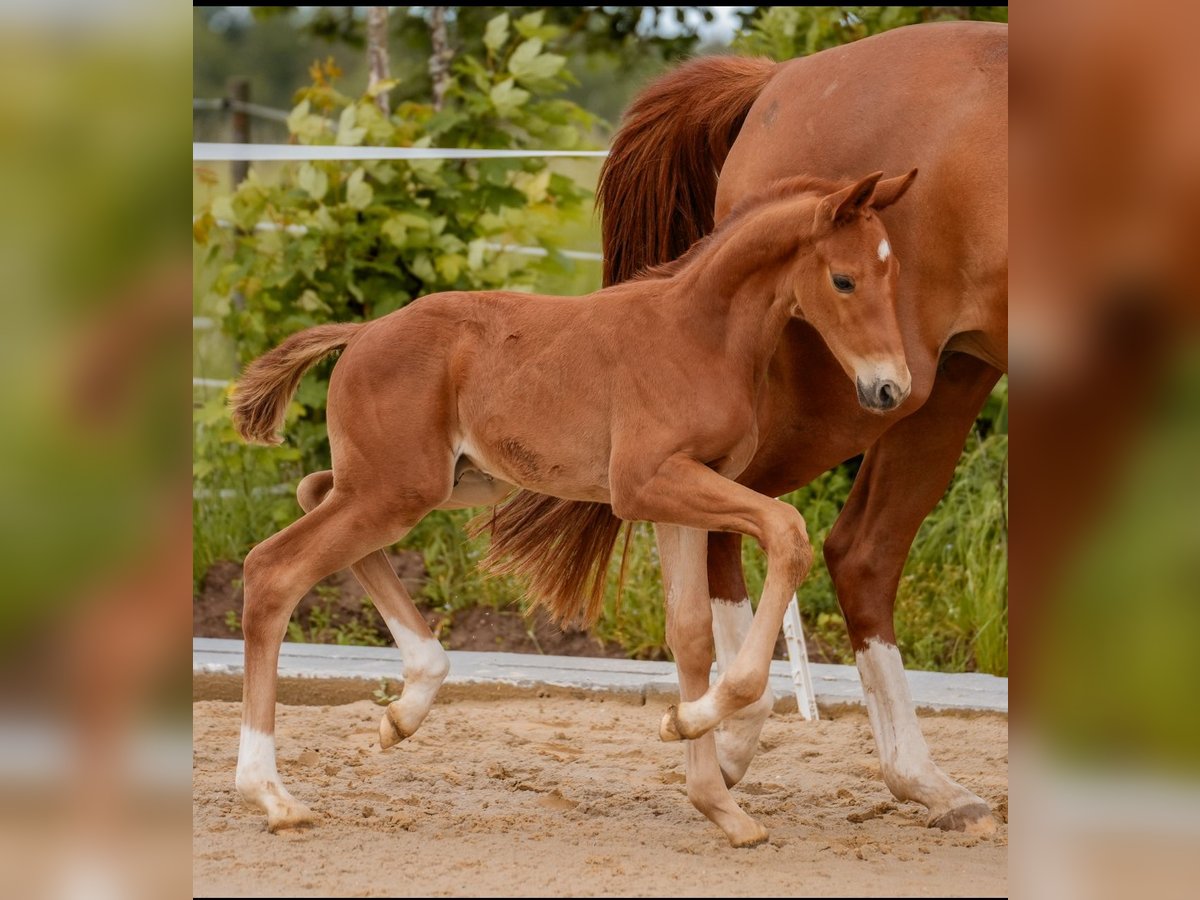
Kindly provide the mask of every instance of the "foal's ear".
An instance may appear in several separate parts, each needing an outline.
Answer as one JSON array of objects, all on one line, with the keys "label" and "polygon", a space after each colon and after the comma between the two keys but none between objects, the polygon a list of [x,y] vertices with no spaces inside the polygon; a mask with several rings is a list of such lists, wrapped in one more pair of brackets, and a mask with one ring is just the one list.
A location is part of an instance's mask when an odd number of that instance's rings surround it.
[{"label": "foal's ear", "polygon": [[858,215],[870,200],[878,182],[884,173],[875,172],[847,187],[825,197],[819,207],[818,218],[824,217],[835,223],[846,222]]},{"label": "foal's ear", "polygon": [[889,179],[879,181],[875,188],[874,194],[870,206],[875,209],[882,209],[893,204],[903,196],[915,179],[918,172],[918,168],[914,168],[906,174]]}]

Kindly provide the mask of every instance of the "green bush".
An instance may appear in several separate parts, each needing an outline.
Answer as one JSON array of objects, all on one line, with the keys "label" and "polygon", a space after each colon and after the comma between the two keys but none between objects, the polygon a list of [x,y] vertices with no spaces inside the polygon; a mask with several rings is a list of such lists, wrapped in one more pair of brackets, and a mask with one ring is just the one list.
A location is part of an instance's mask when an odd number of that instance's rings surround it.
[{"label": "green bush", "polygon": [[[526,289],[542,276],[567,268],[555,251],[565,223],[582,218],[590,195],[540,158],[470,160],[380,161],[351,164],[319,161],[283,166],[275,177],[261,176],[257,168],[233,192],[218,192],[198,210],[193,229],[197,253],[197,312],[216,318],[244,364],[295,332],[321,322],[375,319],[423,295],[447,290]],[[511,21],[506,13],[489,21],[484,41],[485,57],[457,56],[443,109],[407,101],[386,117],[370,95],[354,100],[336,90],[337,67],[330,62],[312,66],[313,85],[301,91],[287,124],[294,140],[302,144],[570,149],[579,146],[596,120],[575,104],[552,96],[572,81],[561,57],[544,49],[563,29],[544,25],[539,12]],[[203,499],[195,505],[194,582],[219,558],[241,558],[248,547],[296,517],[295,501],[261,492],[330,465],[324,414],[330,361],[305,376],[286,420],[286,443],[280,447],[246,447],[232,429],[222,393],[204,397],[194,415],[194,484],[203,498],[225,489],[236,495],[221,501]],[[493,243],[542,245],[550,253],[544,259],[496,251]],[[216,183],[214,174],[200,169],[200,182]]]},{"label": "green bush", "polygon": [[[375,319],[425,294],[453,290],[518,289],[532,285],[539,272],[557,264],[555,237],[565,220],[581,215],[588,195],[570,179],[550,169],[544,159],[374,161],[357,164],[315,161],[284,167],[275,180],[259,176],[257,168],[230,194],[218,194],[201,209],[194,222],[194,240],[204,250],[201,309],[218,319],[244,364],[299,330],[324,322]],[[426,103],[404,102],[389,116],[382,114],[371,95],[354,100],[335,89],[336,65],[314,65],[312,85],[301,92],[287,123],[294,140],[309,145],[571,149],[578,146],[594,119],[572,102],[550,97],[570,81],[562,57],[543,48],[562,29],[543,25],[537,12],[511,23],[506,13],[487,24],[485,59],[458,55],[443,110]],[[255,454],[254,463],[299,461],[306,470],[329,467],[323,414],[330,363],[325,363],[304,379],[287,421],[289,450],[266,450]],[[200,479],[218,444],[235,441],[231,429],[217,427],[216,415],[201,415]],[[553,251],[546,261],[491,249],[494,243],[535,244]]]}]

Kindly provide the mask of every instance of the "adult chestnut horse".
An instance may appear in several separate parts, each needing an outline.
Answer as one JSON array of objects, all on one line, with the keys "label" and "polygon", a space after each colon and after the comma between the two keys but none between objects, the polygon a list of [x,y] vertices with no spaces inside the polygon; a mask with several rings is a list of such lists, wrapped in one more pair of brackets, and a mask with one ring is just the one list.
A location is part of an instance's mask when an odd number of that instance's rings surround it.
[{"label": "adult chestnut horse", "polygon": [[[851,456],[866,453],[854,487],[823,548],[857,660],[885,781],[895,796],[927,805],[932,827],[987,832],[995,825],[986,802],[947,777],[932,760],[919,728],[895,640],[892,614],[901,570],[920,523],[943,494],[979,409],[1007,364],[1007,25],[961,22],[910,26],[778,65],[762,59],[715,57],[692,60],[649,87],[633,102],[613,143],[601,182],[606,283],[621,282],[646,266],[674,258],[744,198],[784,176],[802,172],[838,179],[859,171],[919,167],[922,173],[905,202],[883,213],[902,265],[898,311],[913,392],[903,407],[883,415],[864,411],[821,335],[802,320],[791,322],[769,368],[769,408],[761,421],[757,453],[739,481],[768,496],[785,494]],[[705,541],[659,533],[667,596],[667,640],[676,659],[683,702],[705,695],[713,651],[723,672],[750,629],[751,613],[741,570],[739,535],[711,533]],[[568,585],[567,573],[605,565],[620,523],[604,508],[522,493],[499,515],[491,554],[509,558],[506,569],[531,573],[533,591],[551,600]],[[715,732],[688,743],[688,793],[696,806],[733,837],[744,815],[727,789],[746,772],[771,705],[769,692]],[[561,572],[547,575],[543,560],[553,550]]]},{"label": "adult chestnut horse", "polygon": [[[800,176],[782,180],[743,202],[725,224],[679,259],[631,281],[582,297],[545,297],[499,292],[435,294],[372,322],[315,326],[292,337],[248,366],[233,397],[233,422],[245,439],[272,444],[303,372],[329,353],[345,350],[330,379],[327,419],[334,471],[310,474],[297,490],[306,515],[252,550],[245,560],[245,660],[243,720],[236,781],[241,795],[266,811],[270,829],[307,822],[311,812],[288,793],[276,771],[273,737],[277,656],[291,611],[315,581],[348,565],[378,605],[405,658],[405,688],[379,723],[384,748],[409,736],[420,726],[447,671],[447,658],[379,549],[398,540],[435,507],[496,503],[517,485],[557,496],[610,503],[622,518],[667,523],[678,529],[731,530],[755,537],[768,554],[768,580],[748,638],[723,678],[695,704],[682,703],[670,720],[671,733],[696,738],[764,693],[771,654],[790,596],[810,568],[812,553],[803,519],[794,508],[734,482],[754,456],[769,362],[790,318],[801,315],[823,334],[865,407],[886,411],[905,401],[911,386],[895,311],[898,265],[878,212],[900,200],[917,172],[883,181],[878,172],[847,184]],[[764,841],[767,832],[744,814],[725,825],[734,843]]]}]

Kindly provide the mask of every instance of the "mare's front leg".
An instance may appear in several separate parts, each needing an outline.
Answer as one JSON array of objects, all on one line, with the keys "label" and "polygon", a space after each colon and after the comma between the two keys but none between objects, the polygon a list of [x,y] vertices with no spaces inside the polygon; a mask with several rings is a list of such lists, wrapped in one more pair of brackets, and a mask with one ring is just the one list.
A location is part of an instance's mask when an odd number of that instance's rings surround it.
[{"label": "mare's front leg", "polygon": [[[705,532],[669,525],[656,525],[666,604],[666,638],[676,662],[682,702],[698,700],[709,688],[709,675],[713,653],[713,640],[705,564]],[[768,839],[767,831],[743,811],[731,795],[718,765],[717,747],[712,733],[686,742],[686,772],[688,797],[696,808],[725,832],[734,847],[753,846]]]},{"label": "mare's front leg", "polygon": [[[433,635],[383,551],[379,548],[350,566],[351,571],[381,614],[401,653],[404,666],[402,695],[390,704],[379,722],[380,747],[386,749],[413,735],[427,715],[439,689],[449,671],[449,657],[440,643]],[[297,499],[306,513],[317,507],[334,487],[333,471],[310,473],[297,487]]]},{"label": "mare's front leg", "polygon": [[893,618],[896,592],[908,551],[922,521],[945,492],[969,430],[1000,373],[972,357],[956,354],[947,359],[924,406],[889,429],[867,453],[852,490],[823,548],[849,631],[885,782],[897,799],[918,801],[929,808],[931,827],[987,834],[996,827],[987,803],[947,776],[933,761],[918,722],[895,637]]},{"label": "mare's front leg", "polygon": [[755,492],[720,475],[693,458],[677,453],[647,472],[645,462],[637,459],[621,460],[614,454],[612,498],[614,512],[621,518],[669,523],[706,530],[733,531],[754,536],[767,553],[768,565],[762,600],[737,654],[712,687],[699,700],[683,702],[665,716],[660,733],[664,740],[699,738],[730,715],[760,699],[767,689],[771,656],[791,594],[807,574],[812,562],[812,552],[803,518],[793,506]]}]

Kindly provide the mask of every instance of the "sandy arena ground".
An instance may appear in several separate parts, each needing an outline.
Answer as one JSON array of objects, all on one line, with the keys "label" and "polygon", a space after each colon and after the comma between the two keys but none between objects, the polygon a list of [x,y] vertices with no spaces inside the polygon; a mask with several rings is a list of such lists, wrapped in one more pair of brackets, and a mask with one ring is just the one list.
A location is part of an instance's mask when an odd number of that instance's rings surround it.
[{"label": "sandy arena ground", "polygon": [[950,775],[990,802],[1002,821],[996,836],[981,839],[925,829],[923,806],[895,802],[883,785],[865,713],[847,712],[819,723],[806,723],[796,714],[772,716],[763,732],[759,755],[734,793],[743,807],[771,831],[768,845],[737,851],[685,798],[682,746],[656,739],[663,705],[557,698],[460,701],[436,705],[417,735],[390,751],[379,750],[376,734],[382,708],[368,701],[334,707],[280,707],[278,717],[279,770],[286,785],[322,817],[316,827],[271,835],[262,814],[243,805],[233,790],[241,704],[194,703],[193,886],[196,896],[423,895],[526,896],[607,895],[841,895],[1007,895],[1007,720],[1000,716],[926,716],[921,724],[934,754]]}]

